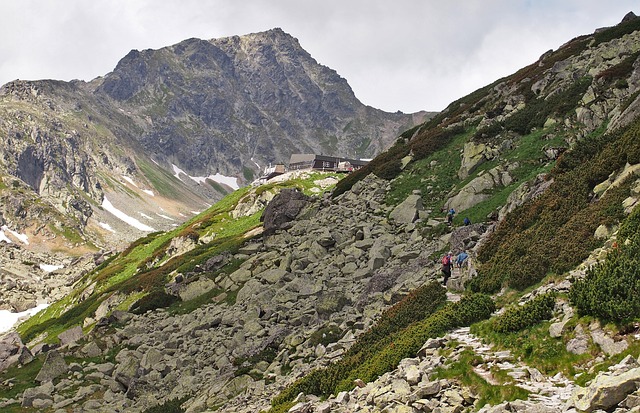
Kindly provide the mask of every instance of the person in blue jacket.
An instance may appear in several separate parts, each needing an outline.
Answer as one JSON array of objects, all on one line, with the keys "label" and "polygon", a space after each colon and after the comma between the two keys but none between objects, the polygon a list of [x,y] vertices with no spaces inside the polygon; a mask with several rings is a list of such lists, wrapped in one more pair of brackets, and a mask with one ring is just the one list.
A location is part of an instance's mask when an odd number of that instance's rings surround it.
[{"label": "person in blue jacket", "polygon": [[468,254],[464,251],[463,251],[457,255],[456,264],[458,268],[462,268],[462,266],[466,264],[468,260]]}]

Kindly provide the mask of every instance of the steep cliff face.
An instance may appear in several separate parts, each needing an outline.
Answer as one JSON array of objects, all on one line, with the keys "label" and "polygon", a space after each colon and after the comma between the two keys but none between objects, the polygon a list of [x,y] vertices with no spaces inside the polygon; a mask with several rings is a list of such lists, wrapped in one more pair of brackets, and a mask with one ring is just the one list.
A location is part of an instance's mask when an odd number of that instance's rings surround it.
[{"label": "steep cliff face", "polygon": [[[295,39],[278,28],[267,32],[208,41],[192,39],[158,50],[132,51],[120,61],[112,73],[91,82],[17,81],[6,84],[0,90],[0,130],[2,158],[0,165],[4,195],[15,201],[2,203],[2,213],[10,228],[31,234],[44,231],[50,239],[64,233],[69,248],[81,241],[101,247],[132,240],[152,230],[166,230],[203,209],[237,187],[249,182],[270,162],[286,162],[293,152],[310,152],[348,156],[371,156],[387,147],[400,132],[426,115],[391,114],[365,106],[356,99],[347,82],[334,71],[317,63]],[[15,199],[31,200],[16,210]],[[111,206],[124,214],[114,215]],[[36,210],[30,204],[44,205]]]}]

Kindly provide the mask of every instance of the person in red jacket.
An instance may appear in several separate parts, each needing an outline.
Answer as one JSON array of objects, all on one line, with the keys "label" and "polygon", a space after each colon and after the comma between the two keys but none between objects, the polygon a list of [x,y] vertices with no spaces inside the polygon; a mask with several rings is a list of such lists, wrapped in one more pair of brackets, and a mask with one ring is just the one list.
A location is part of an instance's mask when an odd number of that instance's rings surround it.
[{"label": "person in red jacket", "polygon": [[452,257],[452,253],[450,250],[442,259],[442,271],[444,275],[443,284],[446,287],[448,279],[449,279],[451,275],[451,271],[453,263]]}]

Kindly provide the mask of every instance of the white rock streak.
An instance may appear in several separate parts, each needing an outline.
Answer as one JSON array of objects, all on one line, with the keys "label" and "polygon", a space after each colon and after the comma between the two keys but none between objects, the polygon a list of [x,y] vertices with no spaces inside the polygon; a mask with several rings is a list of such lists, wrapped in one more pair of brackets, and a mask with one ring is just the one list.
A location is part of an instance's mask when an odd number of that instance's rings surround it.
[{"label": "white rock streak", "polygon": [[114,207],[109,200],[105,196],[102,203],[102,207],[109,212],[119,219],[132,226],[142,231],[151,232],[155,231],[155,229],[151,227],[128,215]]}]

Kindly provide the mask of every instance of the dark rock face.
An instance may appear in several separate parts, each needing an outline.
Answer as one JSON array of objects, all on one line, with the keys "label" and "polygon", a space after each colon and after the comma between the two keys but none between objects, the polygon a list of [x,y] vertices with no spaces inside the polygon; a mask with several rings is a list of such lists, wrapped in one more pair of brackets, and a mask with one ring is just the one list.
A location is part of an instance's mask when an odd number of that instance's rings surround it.
[{"label": "dark rock face", "polygon": [[28,147],[25,151],[20,154],[18,161],[18,167],[16,175],[35,190],[38,191],[44,172],[44,161],[35,152],[34,147]]},{"label": "dark rock face", "polygon": [[285,228],[288,223],[292,222],[305,207],[309,205],[311,199],[302,193],[294,189],[283,189],[267,206],[261,218],[264,224],[264,233],[267,235],[274,233],[276,230]]}]

